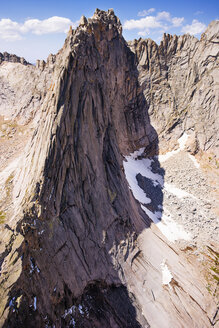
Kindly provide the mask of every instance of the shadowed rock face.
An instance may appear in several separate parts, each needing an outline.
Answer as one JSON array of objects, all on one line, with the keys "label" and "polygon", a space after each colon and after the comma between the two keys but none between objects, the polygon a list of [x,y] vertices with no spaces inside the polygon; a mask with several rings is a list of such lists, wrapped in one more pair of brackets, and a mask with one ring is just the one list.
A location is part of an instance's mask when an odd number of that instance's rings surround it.
[{"label": "shadowed rock face", "polygon": [[[169,243],[143,212],[130,191],[123,170],[123,156],[144,146],[146,156],[158,154],[158,140],[156,132],[150,123],[147,111],[149,106],[139,82],[139,75],[133,54],[121,34],[121,24],[111,9],[107,13],[97,9],[92,19],[81,18],[79,27],[74,31],[70,30],[64,45],[58,54],[45,64],[39,64],[36,70],[47,71],[52,61],[51,86],[44,95],[38,125],[16,171],[12,196],[13,206],[11,218],[3,233],[1,251],[1,326],[6,327],[98,327],[170,327],[197,326],[207,327],[215,312],[214,302],[204,288],[204,282],[195,269],[178,249]],[[167,285],[162,285],[160,266],[164,259],[170,267],[174,276]],[[148,185],[146,180],[139,176],[139,184]]]},{"label": "shadowed rock face", "polygon": [[[9,320],[5,325],[43,326],[46,322],[59,326],[69,318],[63,316],[66,310],[74,305],[74,300],[81,298],[85,305],[91,303],[86,326],[117,327],[138,327],[137,316],[126,289],[122,285],[124,279],[121,265],[134,247],[137,231],[143,228],[140,208],[130,197],[130,193],[122,170],[122,155],[137,148],[154,143],[156,151],[157,135],[149,125],[144,96],[138,84],[138,74],[134,61],[134,57],[121,35],[121,24],[112,11],[106,12],[97,11],[90,22],[82,22],[78,29],[70,32],[63,48],[57,56],[54,74],[54,86],[43,106],[41,122],[32,140],[22,172],[17,178],[18,191],[16,197],[21,200],[25,215],[18,225],[17,231],[22,234],[24,239],[18,252],[22,259],[22,271],[11,292],[16,299],[22,296],[19,310],[13,311],[14,306],[10,306]],[[87,293],[91,293],[92,301],[88,299]],[[138,312],[142,322],[147,322]],[[80,322],[83,327],[83,315]]]}]

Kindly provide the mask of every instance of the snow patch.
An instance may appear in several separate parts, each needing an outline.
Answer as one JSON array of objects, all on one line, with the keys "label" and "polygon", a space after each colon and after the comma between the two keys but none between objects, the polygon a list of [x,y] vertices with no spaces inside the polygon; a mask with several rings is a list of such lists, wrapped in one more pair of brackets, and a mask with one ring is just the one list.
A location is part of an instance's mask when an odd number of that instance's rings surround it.
[{"label": "snow patch", "polygon": [[40,269],[38,267],[35,263],[35,261],[31,256],[30,261],[30,267],[31,265],[30,274],[32,274],[35,270],[39,273],[40,273]]},{"label": "snow patch", "polygon": [[74,320],[73,315],[75,315],[77,310],[79,311],[77,312],[79,312],[81,316],[85,316],[86,314],[86,317],[89,317],[89,311],[87,307],[86,306],[82,306],[82,304],[77,305],[79,306],[74,305],[68,309],[66,310],[65,311],[63,315],[62,314],[62,318],[66,319],[65,318],[69,315],[71,316],[72,323]]},{"label": "snow patch", "polygon": [[133,159],[132,157],[126,157],[127,161],[128,162],[123,162],[126,178],[128,182],[129,186],[132,191],[135,198],[136,199],[140,202],[144,204],[149,204],[151,201],[151,199],[147,197],[144,191],[139,187],[136,177],[139,172],[139,168],[140,169],[138,161]]},{"label": "snow patch", "polygon": [[14,302],[15,304],[16,297],[13,297],[9,302],[9,307],[14,307],[15,306]]},{"label": "snow patch", "polygon": [[[150,218],[157,226],[159,229],[167,239],[171,242],[175,242],[175,241],[180,239],[189,240],[191,239],[191,235],[185,231],[183,227],[182,226],[178,224],[172,219],[170,214],[166,215],[166,214],[160,212],[156,212],[154,213],[147,209],[145,206],[141,205],[141,207]],[[162,222],[161,220],[162,217]]]},{"label": "snow patch", "polygon": [[163,260],[162,264],[161,262],[162,278],[162,284],[165,285],[169,285],[173,277],[166,263],[166,260]]},{"label": "snow patch", "polygon": [[186,132],[184,132],[184,133],[178,140],[180,150],[184,150],[186,143],[188,139],[188,136]]},{"label": "snow patch", "polygon": [[79,304],[78,309],[80,314],[83,315],[84,315],[84,313],[82,305]]},{"label": "snow patch", "polygon": [[34,297],[34,302],[33,307],[34,305],[34,311],[36,311],[37,307],[37,299],[38,298]]},{"label": "snow patch", "polygon": [[165,182],[164,184],[164,188],[167,192],[171,193],[176,196],[180,199],[187,197],[189,198],[198,199],[190,193],[187,192],[174,186],[174,185],[169,184]]},{"label": "snow patch", "polygon": [[162,155],[158,155],[158,159],[160,163],[164,162],[170,158],[174,155],[178,153],[183,150],[184,150],[188,137],[188,136],[185,132],[178,140],[179,146],[180,147],[176,150],[171,151],[166,153],[167,154]]},{"label": "snow patch", "polygon": [[[164,179],[160,174],[154,173],[153,174],[151,165],[154,159],[137,159],[136,157],[138,153],[142,153],[142,149],[125,157],[126,161],[123,161],[123,164],[126,178],[135,198],[141,203],[141,207],[144,211],[157,226],[164,235],[169,241],[174,242],[179,239],[190,240],[191,236],[186,232],[181,225],[179,225],[172,219],[170,214],[165,214],[166,210],[162,208],[162,204],[157,205],[160,211],[151,212],[145,205],[151,203],[151,200],[146,194],[140,187],[136,178],[137,175],[140,174],[144,177],[150,179],[155,187],[159,185],[175,195],[180,198],[187,197],[195,197],[185,191],[175,187],[166,183],[164,185]],[[179,142],[181,148],[182,148],[187,139],[184,135]],[[164,210],[162,213],[162,209]]]},{"label": "snow patch", "polygon": [[73,326],[73,328],[77,327],[76,326],[76,322],[74,318],[72,318],[69,323],[69,324]]},{"label": "snow patch", "polygon": [[130,155],[133,159],[137,159],[137,157],[142,155],[145,149],[145,147],[142,148],[139,148],[141,149],[137,150],[130,154]]},{"label": "snow patch", "polygon": [[76,307],[74,304],[73,306],[66,310],[65,309],[65,313],[61,316],[64,318],[66,318],[66,316],[70,314],[70,315],[75,314]]},{"label": "snow patch", "polygon": [[135,159],[134,154],[133,152],[130,156],[126,156],[126,161],[123,161],[123,164],[125,172],[126,178],[132,191],[134,196],[137,200],[143,204],[147,204],[151,203],[151,198],[147,197],[145,192],[139,187],[136,177],[139,173],[140,174],[145,177],[151,179],[153,182],[154,186],[159,185],[159,183],[162,187],[164,182],[162,176],[156,173],[152,172],[151,164],[153,160],[151,159]]},{"label": "snow patch", "polygon": [[200,165],[195,157],[196,156],[194,156],[190,154],[189,153],[189,157],[193,162],[196,168],[200,168]]},{"label": "snow patch", "polygon": [[160,222],[162,216],[162,213],[157,211],[154,213],[145,207],[146,206],[141,205],[141,207],[144,211],[150,218],[155,224],[161,223]]},{"label": "snow patch", "polygon": [[166,153],[167,154],[162,155],[158,155],[158,159],[160,163],[164,162],[174,155],[178,153],[179,153],[180,149],[176,149],[178,150],[174,150]]}]

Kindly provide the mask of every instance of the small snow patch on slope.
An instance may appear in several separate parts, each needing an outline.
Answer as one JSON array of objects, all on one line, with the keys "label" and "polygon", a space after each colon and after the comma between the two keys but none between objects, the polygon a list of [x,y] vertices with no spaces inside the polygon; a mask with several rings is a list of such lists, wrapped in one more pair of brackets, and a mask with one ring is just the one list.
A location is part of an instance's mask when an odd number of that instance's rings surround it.
[{"label": "small snow patch on slope", "polygon": [[37,299],[35,295],[34,300],[34,311],[36,311],[37,307]]},{"label": "small snow patch on slope", "polygon": [[196,156],[194,156],[190,154],[189,153],[189,157],[193,162],[196,168],[200,168],[200,165],[195,157]]},{"label": "small snow patch on slope", "polygon": [[175,150],[165,153],[167,154],[162,155],[158,155],[158,158],[159,162],[162,162],[160,163],[164,162],[174,155],[178,153],[179,153],[180,149],[176,150]]},{"label": "small snow patch on slope", "polygon": [[188,139],[188,136],[185,131],[184,133],[178,140],[180,150],[183,150],[185,147],[186,143]]},{"label": "small snow patch on slope", "polygon": [[[145,206],[141,205],[141,207],[150,218],[157,226],[159,229],[163,234],[170,242],[174,242],[179,239],[190,240],[191,238],[190,234],[189,234],[184,230],[182,226],[178,224],[172,219],[170,215],[163,214],[160,212],[156,212],[154,213],[147,209]],[[162,222],[161,220],[162,217]]]},{"label": "small snow patch on slope", "polygon": [[184,150],[188,137],[188,136],[185,132],[178,140],[179,146],[180,147],[176,150],[171,151],[166,153],[167,154],[161,155],[158,156],[158,160],[161,162],[164,162],[170,158],[174,155],[178,153],[182,150]]},{"label": "small snow patch on slope", "polygon": [[162,284],[165,285],[169,285],[173,277],[167,265],[165,260],[163,260],[162,264],[161,262],[162,278]]},{"label": "small snow patch on slope", "polygon": [[164,188],[167,192],[171,193],[180,199],[187,197],[189,198],[198,199],[190,193],[189,193],[184,190],[178,188],[172,185],[165,182],[164,187]]}]

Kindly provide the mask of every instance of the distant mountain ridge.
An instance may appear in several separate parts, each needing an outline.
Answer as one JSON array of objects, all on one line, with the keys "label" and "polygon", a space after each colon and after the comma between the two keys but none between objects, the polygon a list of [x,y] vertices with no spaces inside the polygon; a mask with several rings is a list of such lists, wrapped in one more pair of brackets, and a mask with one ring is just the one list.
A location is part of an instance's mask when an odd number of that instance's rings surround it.
[{"label": "distant mountain ridge", "polygon": [[182,133],[186,131],[190,136],[190,140],[193,145],[193,152],[208,151],[219,157],[219,141],[218,137],[219,117],[219,64],[218,60],[219,54],[219,21],[212,21],[202,35],[200,40],[188,34],[178,36],[165,33],[159,46],[151,39],[140,39],[129,42],[130,49],[135,53],[136,63],[139,73],[139,80],[143,88],[152,125],[154,126],[159,136],[160,143],[164,151],[172,147]]},{"label": "distant mountain ridge", "polygon": [[26,61],[23,57],[20,57],[14,54],[10,54],[7,52],[5,52],[1,53],[0,51],[0,65],[3,61],[15,63],[20,63],[24,65],[31,65],[30,63]]}]

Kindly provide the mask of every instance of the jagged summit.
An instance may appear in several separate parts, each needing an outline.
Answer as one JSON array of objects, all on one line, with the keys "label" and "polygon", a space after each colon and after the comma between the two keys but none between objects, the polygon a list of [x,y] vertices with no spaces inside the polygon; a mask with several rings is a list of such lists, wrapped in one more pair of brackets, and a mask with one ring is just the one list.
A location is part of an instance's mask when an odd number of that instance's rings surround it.
[{"label": "jagged summit", "polygon": [[[92,35],[100,41],[103,39],[107,39],[109,42],[112,38],[116,38],[118,35],[122,36],[122,26],[120,21],[114,13],[113,9],[109,9],[107,12],[97,9],[92,17],[87,19],[85,16],[82,16],[79,23],[79,26],[74,30],[70,28],[66,42],[68,42],[68,40],[72,40],[72,44],[74,44],[81,38],[83,38],[82,35],[87,34]],[[74,39],[70,38],[74,36]]]},{"label": "jagged summit", "polygon": [[98,21],[100,21],[105,24],[108,25],[107,28],[111,29],[112,27],[113,26],[122,32],[121,27],[121,23],[117,16],[115,14],[113,9],[109,9],[107,12],[99,9],[97,8],[94,13],[94,15],[90,18],[86,19],[86,17],[84,16],[82,16],[80,22],[79,21],[79,26],[89,25]]}]

